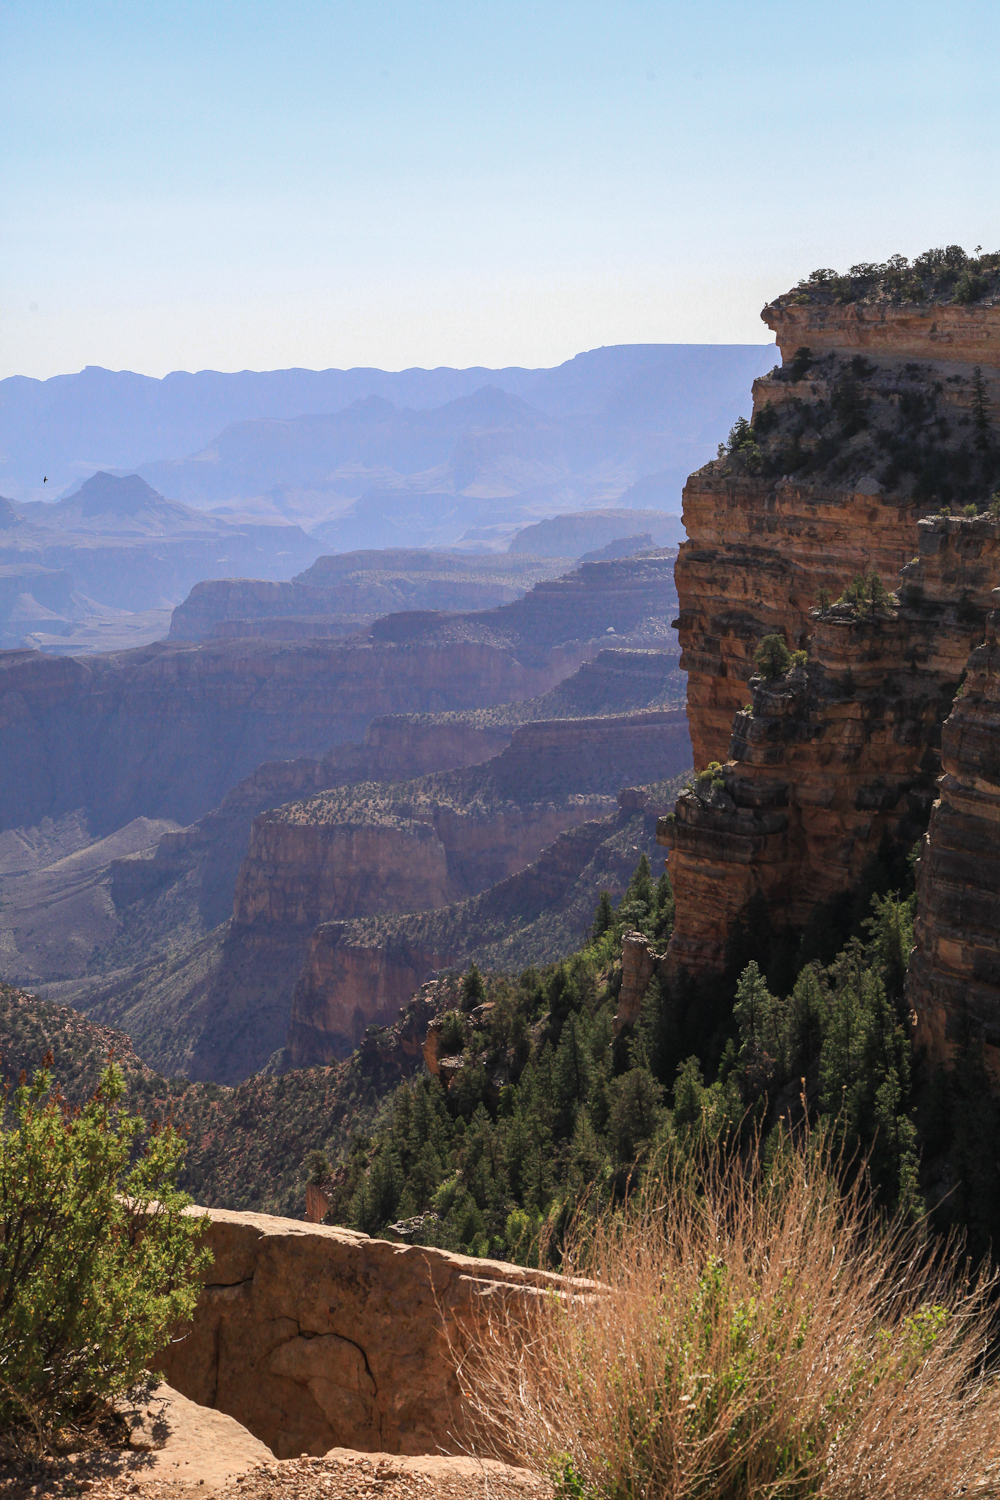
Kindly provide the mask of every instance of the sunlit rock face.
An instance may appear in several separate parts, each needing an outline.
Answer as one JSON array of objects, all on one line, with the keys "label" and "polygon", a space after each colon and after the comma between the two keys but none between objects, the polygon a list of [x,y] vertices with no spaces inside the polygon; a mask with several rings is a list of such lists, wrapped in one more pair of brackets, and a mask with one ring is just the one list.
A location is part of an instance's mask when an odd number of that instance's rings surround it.
[{"label": "sunlit rock face", "polygon": [[[754,428],[687,482],[683,511],[688,534],[677,563],[682,665],[688,671],[688,710],[696,770],[721,763],[680,797],[674,816],[659,823],[678,906],[670,963],[702,976],[722,971],[728,941],[757,898],[774,927],[802,927],[815,905],[852,889],[884,838],[910,845],[925,831],[941,768],[941,735],[970,653],[980,645],[1000,572],[1000,526],[986,514],[965,518],[967,504],[982,512],[1000,480],[1000,447],[990,413],[1000,410],[1000,308],[910,308],[813,305],[807,294],[789,294],[763,311],[783,353],[783,366],[754,384]],[[772,682],[754,676],[753,654],[764,635],[775,633],[809,657]],[[873,603],[836,604],[854,576],[875,569],[888,593]],[[962,517],[940,514],[961,503]]]}]

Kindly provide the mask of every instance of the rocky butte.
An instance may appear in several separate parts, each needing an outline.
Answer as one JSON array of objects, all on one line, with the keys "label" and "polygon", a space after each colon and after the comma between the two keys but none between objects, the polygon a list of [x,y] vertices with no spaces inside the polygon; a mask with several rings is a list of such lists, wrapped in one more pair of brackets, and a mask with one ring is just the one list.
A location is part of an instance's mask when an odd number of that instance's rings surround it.
[{"label": "rocky butte", "polygon": [[[907,848],[924,835],[918,874],[918,942],[909,990],[922,1040],[940,1057],[970,1018],[992,1047],[1000,1046],[996,839],[1000,760],[995,753],[997,647],[991,613],[1000,576],[1000,483],[1000,263],[965,274],[941,259],[858,268],[847,278],[823,271],[765,308],[761,317],[776,333],[783,364],[755,382],[753,423],[736,426],[719,458],[690,477],[683,496],[688,539],[678,556],[679,630],[697,777],[659,827],[678,905],[669,966],[703,978],[723,971],[733,933],[763,912],[777,930],[801,931],[817,907],[856,889],[866,864],[881,847]],[[754,651],[772,633],[798,656],[774,677],[755,675]]]}]

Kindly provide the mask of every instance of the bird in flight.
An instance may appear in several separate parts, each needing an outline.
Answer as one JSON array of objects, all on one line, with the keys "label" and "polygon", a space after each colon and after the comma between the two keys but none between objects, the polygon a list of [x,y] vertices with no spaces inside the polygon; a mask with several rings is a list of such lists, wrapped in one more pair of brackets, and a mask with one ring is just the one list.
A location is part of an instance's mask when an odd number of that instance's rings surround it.
[{"label": "bird in flight", "polygon": [[46,483],[47,483],[47,476],[44,476],[43,479],[43,484]]}]

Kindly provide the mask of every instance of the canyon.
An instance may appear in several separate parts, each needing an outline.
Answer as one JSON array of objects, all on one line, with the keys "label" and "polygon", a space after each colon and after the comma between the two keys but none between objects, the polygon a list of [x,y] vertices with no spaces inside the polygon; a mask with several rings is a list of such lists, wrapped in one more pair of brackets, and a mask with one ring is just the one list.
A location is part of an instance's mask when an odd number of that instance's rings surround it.
[{"label": "canyon", "polygon": [[84,807],[94,835],[105,834],[141,815],[189,823],[217,805],[234,785],[267,760],[320,756],[334,744],[359,739],[373,718],[386,714],[470,708],[527,699],[546,692],[607,643],[608,633],[622,644],[673,644],[668,618],[674,602],[673,552],[662,552],[645,559],[597,562],[496,609],[462,615],[409,612],[375,622],[371,634],[342,641],[159,642],[136,650],[85,658],[53,657],[29,651],[0,653],[0,828],[27,828]]},{"label": "canyon", "polygon": [[388,548],[324,556],[288,582],[269,582],[249,577],[198,582],[171,615],[169,637],[174,640],[263,637],[284,639],[351,635],[371,625],[375,618],[405,609],[459,611],[480,611],[513,601],[539,580],[573,567],[571,560],[497,554],[475,555]]},{"label": "canyon", "polygon": [[[853,893],[880,850],[911,848],[919,839],[917,940],[908,987],[918,1036],[933,1058],[946,1059],[960,1030],[971,1025],[994,1055],[1000,1038],[995,924],[997,879],[991,856],[996,817],[995,680],[994,591],[1000,583],[1000,523],[988,499],[1000,482],[1000,447],[991,415],[1000,407],[1000,306],[918,306],[840,301],[809,283],[768,305],[761,316],[775,332],[784,364],[754,383],[754,418],[684,489],[684,520],[689,534],[678,555],[679,634],[688,681],[688,714],[698,775],[657,827],[676,896],[676,922],[667,957],[669,971],[707,980],[722,973],[739,932],[763,920],[793,940],[820,911]],[[770,676],[757,672],[753,654],[766,635],[778,635],[797,656]]]},{"label": "canyon", "polygon": [[[325,755],[263,762],[193,823],[141,815],[94,842],[92,809],[0,834],[0,857],[7,902],[0,929],[8,974],[131,1034],[147,1059],[166,1073],[234,1082],[281,1054],[287,1040],[292,997],[306,962],[312,930],[321,924],[462,903],[533,863],[566,829],[606,814],[620,785],[675,775],[691,761],[686,719],[675,705],[681,692],[676,647],[606,647],[602,638],[588,662],[539,697],[469,709],[371,719],[362,740],[331,745]],[[375,982],[368,999],[354,997],[351,1024],[338,1038],[338,1056],[358,1043],[368,1022],[386,1017],[386,999]],[[659,582],[670,558],[651,558],[655,584],[631,606],[661,628],[672,604]],[[412,987],[462,947],[453,945],[407,975]],[[392,1004],[404,1002],[397,973]],[[597,568],[606,576],[632,561]],[[477,622],[460,616],[463,630]]]}]

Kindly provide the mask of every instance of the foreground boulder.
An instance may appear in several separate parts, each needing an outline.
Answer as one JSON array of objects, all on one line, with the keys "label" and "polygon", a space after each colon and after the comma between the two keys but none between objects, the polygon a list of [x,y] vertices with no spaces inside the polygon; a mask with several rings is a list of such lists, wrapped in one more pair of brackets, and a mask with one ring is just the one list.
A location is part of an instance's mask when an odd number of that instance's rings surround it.
[{"label": "foreground boulder", "polygon": [[470,1324],[495,1298],[531,1298],[560,1285],[559,1277],[511,1265],[372,1239],[351,1231],[267,1216],[193,1207],[187,1212],[208,1217],[207,1242],[215,1255],[191,1325],[156,1361],[169,1384],[191,1400],[232,1416],[280,1457],[324,1454],[334,1447],[408,1454],[460,1451],[462,1434],[456,1367],[467,1345]]}]

